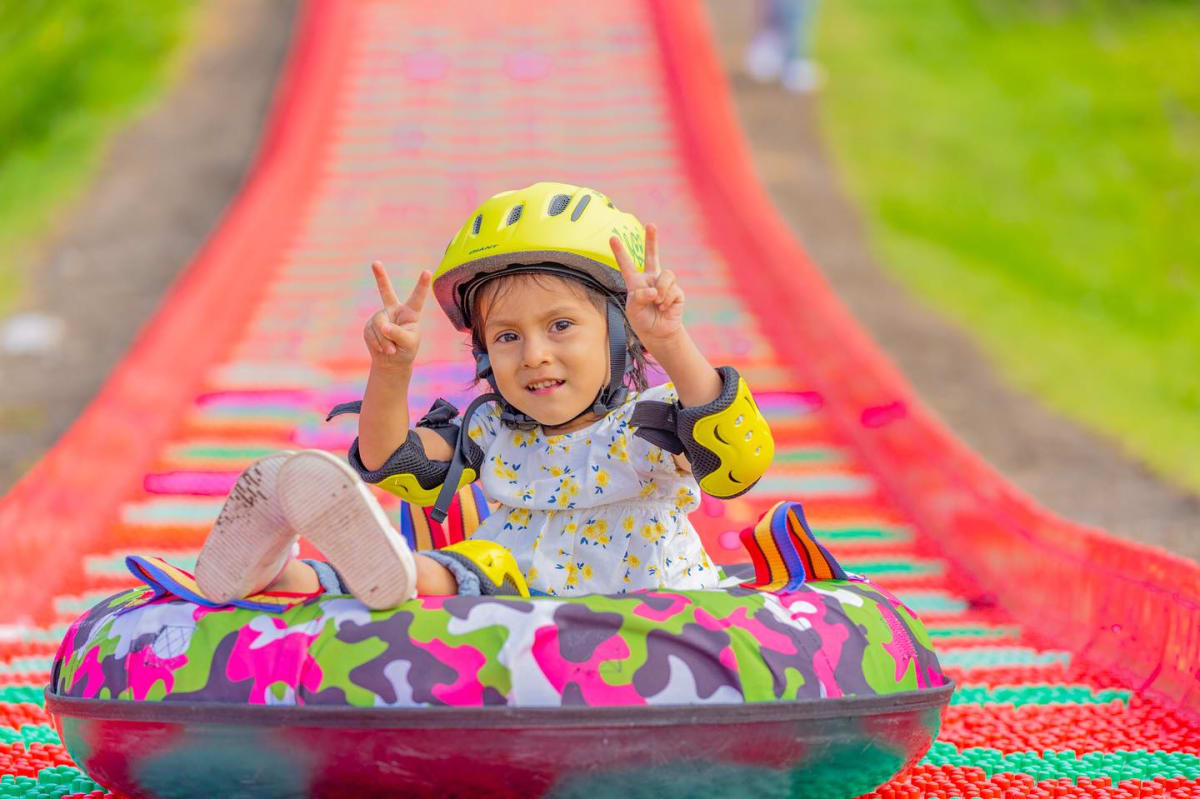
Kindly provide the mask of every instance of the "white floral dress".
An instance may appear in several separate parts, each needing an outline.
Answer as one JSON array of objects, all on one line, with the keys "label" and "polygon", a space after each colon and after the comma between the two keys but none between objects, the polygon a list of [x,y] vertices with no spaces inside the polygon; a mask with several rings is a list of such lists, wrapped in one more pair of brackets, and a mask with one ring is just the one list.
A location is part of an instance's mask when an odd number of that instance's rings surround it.
[{"label": "white floral dress", "polygon": [[677,398],[671,383],[631,395],[627,402],[586,428],[561,435],[546,436],[540,428],[528,431],[511,429],[500,422],[498,405],[481,407],[472,418],[467,434],[485,451],[480,480],[486,496],[501,506],[478,527],[473,537],[496,541],[512,551],[531,589],[554,595],[619,592],[667,587],[692,589],[716,587],[719,577],[687,515],[700,504],[700,490],[692,475],[678,471],[670,453],[635,435],[629,423],[636,401],[650,399],[671,402]]}]

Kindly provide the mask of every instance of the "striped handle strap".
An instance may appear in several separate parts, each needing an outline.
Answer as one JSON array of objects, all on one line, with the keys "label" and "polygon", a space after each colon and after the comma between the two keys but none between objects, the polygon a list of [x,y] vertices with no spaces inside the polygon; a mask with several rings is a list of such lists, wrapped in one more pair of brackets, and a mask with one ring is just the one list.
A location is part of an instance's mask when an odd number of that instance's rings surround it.
[{"label": "striped handle strap", "polygon": [[808,525],[800,502],[781,501],[777,503],[761,517],[756,524],[741,531],[740,540],[749,553],[755,569],[755,580],[740,584],[744,587],[772,593],[784,593],[796,591],[804,582],[847,579],[847,575],[832,555],[817,541]]},{"label": "striped handle strap", "polygon": [[400,512],[400,530],[413,551],[421,551],[439,549],[471,537],[477,527],[490,514],[490,508],[478,483],[470,483],[459,489],[449,507],[447,517],[440,523],[432,518],[432,509],[417,507],[407,502],[402,502]]}]

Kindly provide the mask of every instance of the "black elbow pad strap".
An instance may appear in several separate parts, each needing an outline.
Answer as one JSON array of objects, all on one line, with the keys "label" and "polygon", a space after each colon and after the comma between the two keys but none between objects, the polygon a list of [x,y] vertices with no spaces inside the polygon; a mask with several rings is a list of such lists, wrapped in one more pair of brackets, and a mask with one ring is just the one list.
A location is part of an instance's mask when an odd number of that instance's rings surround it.
[{"label": "black elbow pad strap", "polygon": [[768,426],[740,375],[732,367],[722,366],[717,370],[723,380],[719,397],[706,405],[684,408],[677,402],[644,401],[637,403],[630,424],[637,428],[636,435],[675,454],[686,452],[699,486],[712,496],[730,498],[748,491],[764,473],[773,455],[773,440]]}]

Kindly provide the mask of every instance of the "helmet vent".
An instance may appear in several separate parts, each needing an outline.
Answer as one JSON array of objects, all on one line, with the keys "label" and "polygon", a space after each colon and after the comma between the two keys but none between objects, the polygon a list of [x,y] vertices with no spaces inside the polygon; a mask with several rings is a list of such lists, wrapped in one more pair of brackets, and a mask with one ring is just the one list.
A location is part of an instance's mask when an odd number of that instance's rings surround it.
[{"label": "helmet vent", "polygon": [[568,206],[571,198],[568,194],[558,194],[551,199],[548,210],[549,216],[556,216],[562,213]]},{"label": "helmet vent", "polygon": [[482,214],[475,217],[472,227],[472,235],[478,235],[480,231],[482,222]]},{"label": "helmet vent", "polygon": [[508,226],[513,224],[518,221],[521,217],[524,205],[522,204],[514,207],[509,213],[505,223]]},{"label": "helmet vent", "polygon": [[583,197],[576,206],[571,216],[571,221],[576,221],[578,220],[589,203],[591,198],[590,194]]}]

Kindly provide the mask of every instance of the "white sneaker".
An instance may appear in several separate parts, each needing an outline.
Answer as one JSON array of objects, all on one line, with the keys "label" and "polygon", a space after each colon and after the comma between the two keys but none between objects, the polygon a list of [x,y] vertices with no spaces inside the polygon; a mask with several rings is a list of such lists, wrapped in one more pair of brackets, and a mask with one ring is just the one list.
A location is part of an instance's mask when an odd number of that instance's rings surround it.
[{"label": "white sneaker", "polygon": [[747,49],[745,56],[745,68],[752,78],[760,82],[769,82],[778,79],[781,75],[784,65],[784,41],[778,32],[769,29],[761,31],[756,35]]},{"label": "white sneaker", "polygon": [[277,474],[292,452],[286,451],[259,459],[242,472],[229,494],[197,560],[195,575],[200,592],[213,601],[224,602],[245,597],[263,589],[276,578],[298,546],[298,538],[285,519],[276,494]]},{"label": "white sneaker", "polygon": [[781,79],[781,83],[788,91],[799,94],[806,94],[817,90],[822,82],[822,75],[819,67],[810,59],[798,59],[789,62],[784,66]]},{"label": "white sneaker", "polygon": [[277,485],[283,514],[291,528],[314,544],[338,571],[354,595],[372,609],[393,608],[416,595],[416,563],[405,539],[392,526],[380,505],[356,472],[339,458],[321,450],[306,450],[290,456],[280,470]]}]

